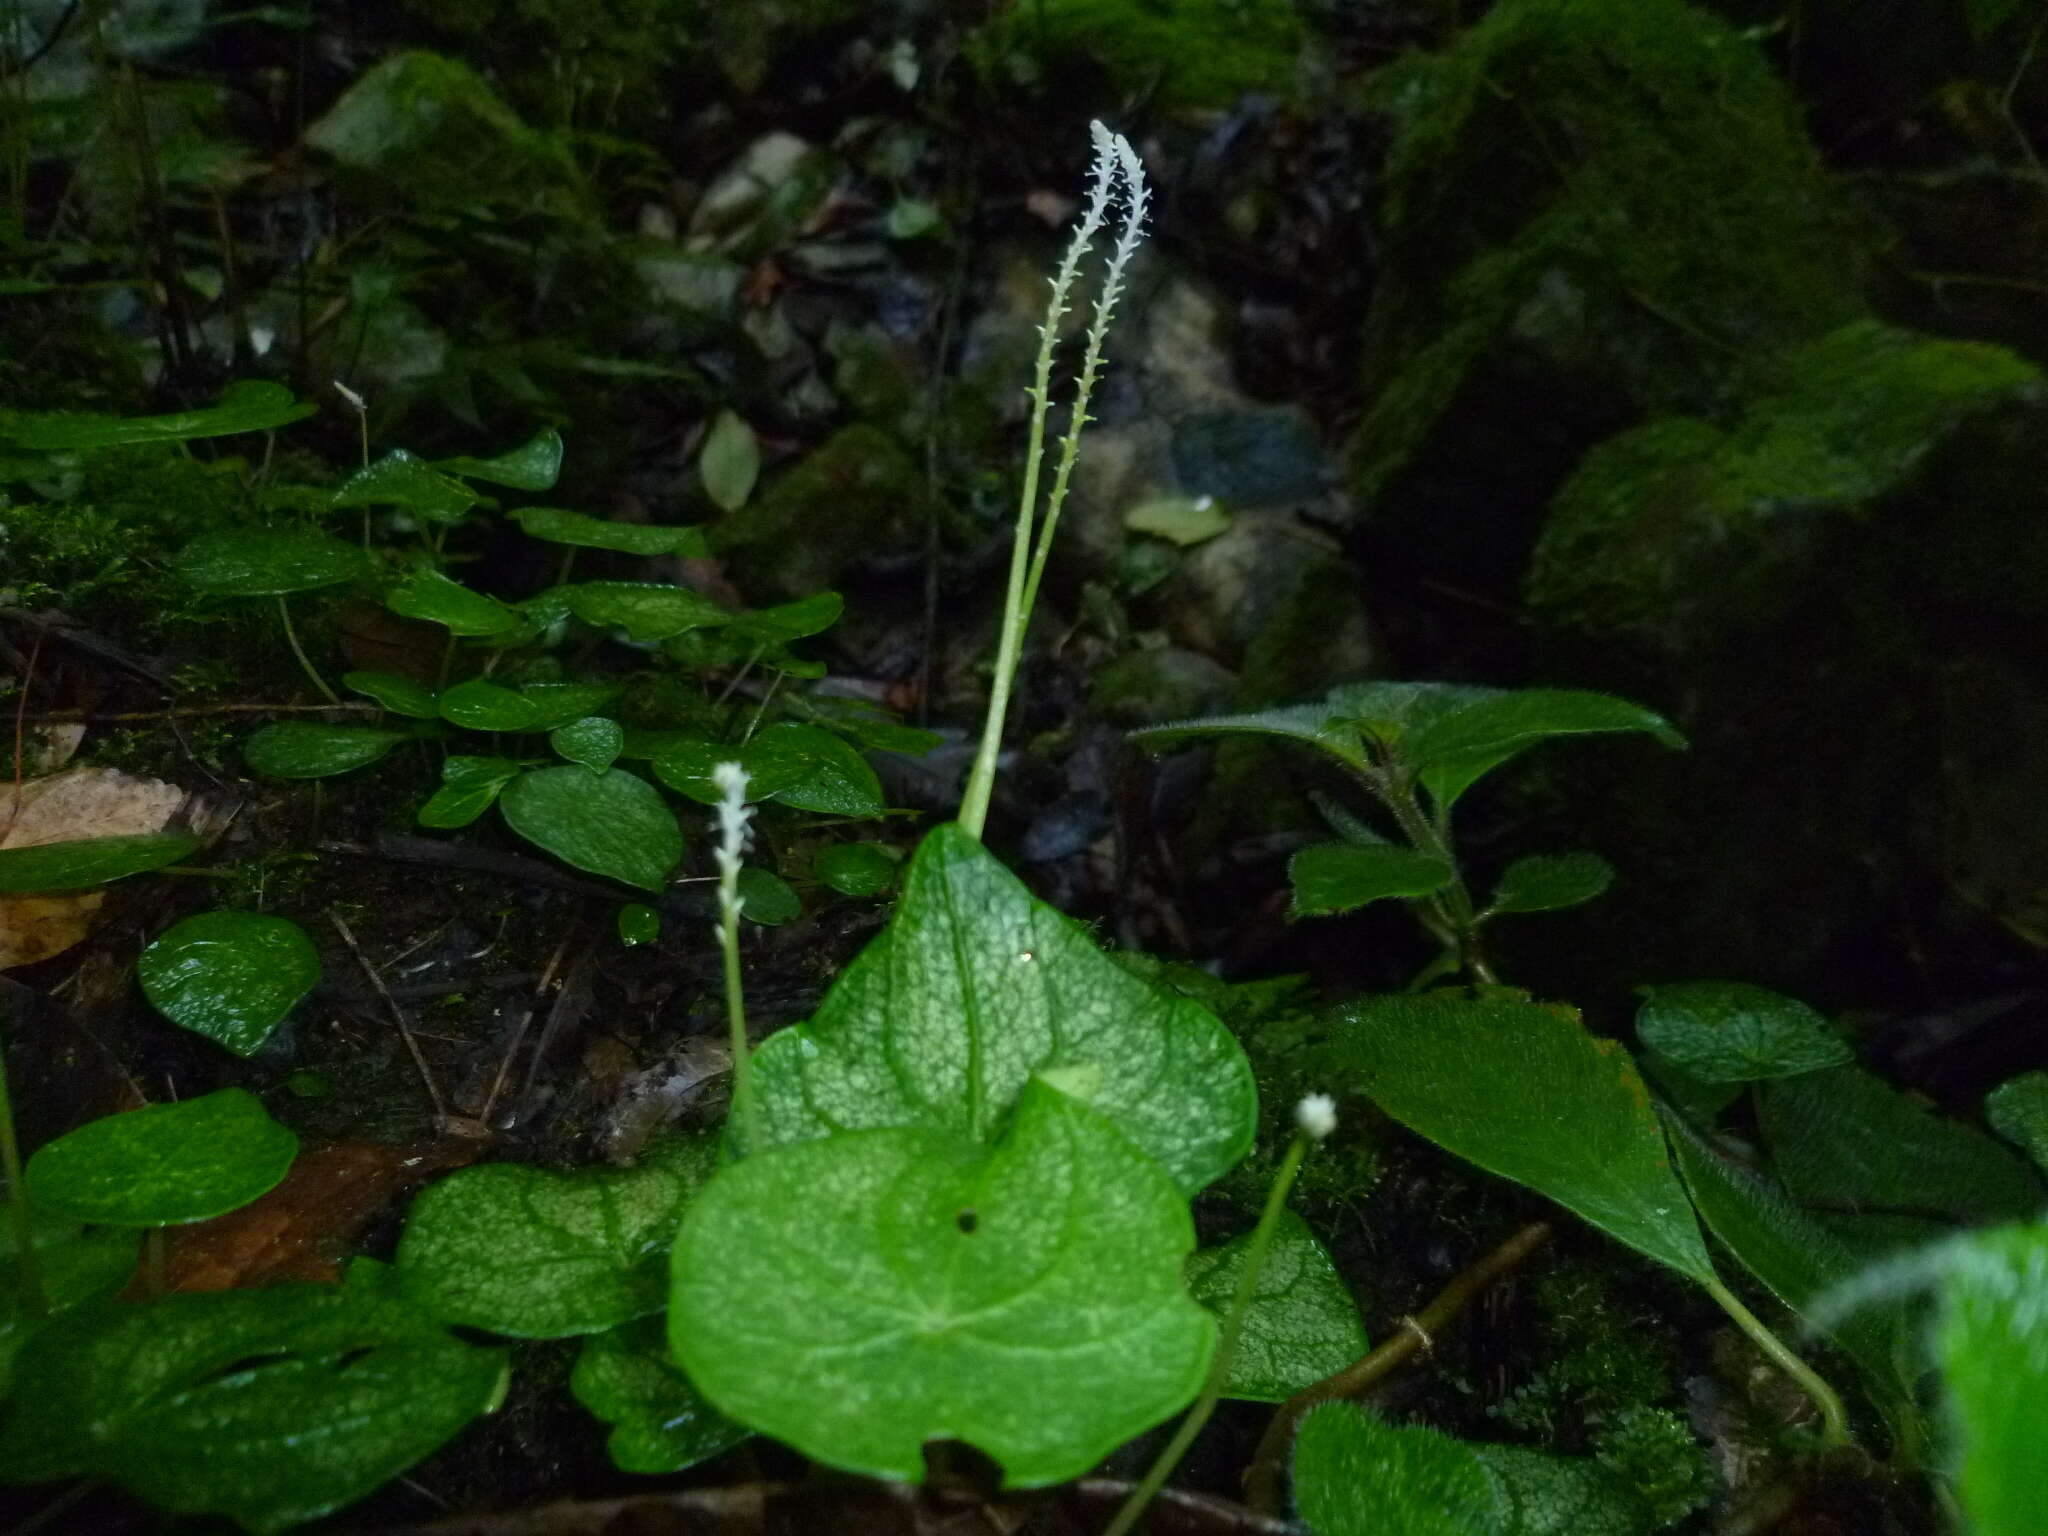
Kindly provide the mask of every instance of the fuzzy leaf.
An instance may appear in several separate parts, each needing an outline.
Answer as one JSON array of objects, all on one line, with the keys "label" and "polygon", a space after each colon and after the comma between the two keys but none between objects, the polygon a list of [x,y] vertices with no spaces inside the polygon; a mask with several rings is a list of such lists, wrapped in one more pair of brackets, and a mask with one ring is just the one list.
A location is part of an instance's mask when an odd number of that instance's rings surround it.
[{"label": "fuzzy leaf", "polygon": [[842,894],[857,897],[871,897],[885,893],[896,880],[900,861],[878,844],[860,842],[835,845],[821,854],[815,863],[815,873],[821,883]]},{"label": "fuzzy leaf", "polygon": [[1161,1168],[1097,1114],[1042,1082],[1024,1088],[1006,1134],[991,1147],[926,1127],[840,1134],[755,1153],[722,1169],[691,1205],[676,1243],[669,1333],[677,1357],[704,1394],[731,1416],[836,1467],[904,1480],[921,1476],[927,1439],[962,1438],[996,1460],[1009,1487],[1040,1487],[1080,1475],[1118,1444],[1184,1406],[1198,1387],[1215,1342],[1216,1324],[1183,1290],[1180,1272],[1193,1238],[1184,1197]]},{"label": "fuzzy leaf", "polygon": [[[1370,1346],[1359,1311],[1330,1256],[1299,1215],[1283,1211],[1252,1296],[1225,1385],[1227,1397],[1278,1403],[1362,1358]],[[1250,1241],[1250,1233],[1219,1247],[1201,1250],[1189,1258],[1187,1284],[1195,1299],[1220,1317],[1228,1309],[1240,1280]]]},{"label": "fuzzy leaf", "polygon": [[776,645],[821,633],[837,622],[843,611],[843,599],[838,592],[824,591],[783,605],[744,613],[733,618],[728,631],[736,639],[749,644]]},{"label": "fuzzy leaf", "polygon": [[256,1097],[237,1087],[178,1102],[158,1104],[92,1121],[42,1147],[27,1163],[23,1184],[38,1212],[64,1221],[123,1227],[180,1225],[208,1219],[251,1202],[281,1182],[297,1152],[297,1137],[270,1117]]},{"label": "fuzzy leaf", "polygon": [[198,591],[215,596],[248,597],[275,596],[359,580],[370,574],[371,561],[361,548],[312,529],[225,531],[201,535],[182,548],[172,566],[181,579]]},{"label": "fuzzy leaf", "polygon": [[1503,872],[1489,908],[1490,915],[1561,910],[1580,905],[1599,897],[1612,883],[1615,872],[1605,859],[1588,851],[1555,855],[1537,855],[1515,860]]},{"label": "fuzzy leaf", "polygon": [[223,910],[200,913],[180,921],[144,949],[135,967],[144,995],[163,1016],[246,1057],[261,1047],[293,1008],[321,979],[320,957],[302,927],[286,918],[245,911]]},{"label": "fuzzy leaf", "polygon": [[1564,736],[1638,732],[1649,733],[1669,748],[1684,748],[1685,738],[1664,718],[1640,706],[1604,694],[1572,690],[1530,689],[1505,693],[1473,702],[1439,717],[1407,737],[1405,754],[1440,807],[1449,807],[1474,781],[1542,741]]},{"label": "fuzzy leaf", "polygon": [[662,1322],[651,1318],[587,1337],[569,1379],[572,1394],[594,1416],[612,1426],[606,1445],[612,1460],[623,1471],[644,1474],[674,1473],[708,1459],[748,1438],[750,1432],[715,1409],[673,1361]]},{"label": "fuzzy leaf", "polygon": [[1350,842],[1330,842],[1302,848],[1290,858],[1288,873],[1293,892],[1292,917],[1341,914],[1383,899],[1420,897],[1446,886],[1452,877],[1451,867],[1443,859],[1392,844],[1367,845]]},{"label": "fuzzy leaf", "polygon": [[659,891],[683,856],[683,839],[673,813],[650,784],[617,768],[597,777],[580,767],[562,766],[525,771],[505,786],[498,803],[507,823],[523,837],[576,868],[650,891]]},{"label": "fuzzy leaf", "polygon": [[85,889],[176,863],[201,847],[204,839],[185,833],[146,833],[85,838],[0,850],[0,894]]},{"label": "fuzzy leaf", "polygon": [[1321,703],[1270,708],[1261,711],[1164,724],[1131,732],[1130,740],[1146,749],[1163,750],[1214,736],[1245,735],[1269,736],[1296,741],[1323,750],[1351,768],[1362,769],[1368,765],[1357,727]]},{"label": "fuzzy leaf", "polygon": [[802,915],[802,902],[796,891],[775,873],[757,866],[749,866],[739,871],[738,890],[743,901],[742,914],[749,921],[765,926],[776,926]]},{"label": "fuzzy leaf", "polygon": [[859,1127],[916,1127],[983,1144],[996,1136],[1033,1074],[1046,1075],[1092,1107],[1163,1164],[1189,1195],[1229,1170],[1248,1148],[1256,1118],[1256,1093],[1246,1058],[1232,1036],[1205,1007],[1141,981],[1100,951],[1086,930],[1040,902],[980,843],[949,823],[928,834],[911,862],[893,921],[840,975],[811,1021],[773,1035],[756,1054],[754,1080],[764,1145],[782,1145]]},{"label": "fuzzy leaf", "polygon": [[1303,1420],[1293,1448],[1293,1482],[1297,1507],[1315,1536],[1496,1536],[1494,1489],[1485,1470],[1468,1447],[1431,1429],[1393,1425],[1347,1403],[1329,1403],[1312,1410]]},{"label": "fuzzy leaf", "polygon": [[1708,1083],[1744,1082],[1796,1075],[1845,1064],[1854,1058],[1847,1044],[1829,1028],[1825,1019],[1805,1004],[1755,985],[1729,982],[1691,982],[1637,988],[1644,1001],[1637,1017],[1638,1033],[1643,1044],[1673,1062],[1694,1079]]}]

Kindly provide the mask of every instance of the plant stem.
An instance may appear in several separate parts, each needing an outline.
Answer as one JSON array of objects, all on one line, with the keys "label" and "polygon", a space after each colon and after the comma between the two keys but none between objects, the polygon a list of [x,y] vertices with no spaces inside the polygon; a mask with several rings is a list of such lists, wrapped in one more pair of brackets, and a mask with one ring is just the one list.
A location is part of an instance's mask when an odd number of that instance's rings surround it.
[{"label": "plant stem", "polygon": [[1449,883],[1432,899],[1444,923],[1454,936],[1457,959],[1475,980],[1493,986],[1498,979],[1484,958],[1479,941],[1479,925],[1476,911],[1446,831],[1430,821],[1416,799],[1411,778],[1389,772],[1367,779],[1415,850],[1440,858],[1452,873]]},{"label": "plant stem", "polygon": [[1104,1536],[1127,1536],[1144,1510],[1166,1482],[1208,1420],[1221,1397],[1273,1234],[1311,1141],[1305,1132],[1295,1134],[1286,1152],[1249,1243],[1238,1282],[1222,1324],[1216,1350],[1200,1393],[1175,1433],[1104,1532]]},{"label": "plant stem", "polygon": [[745,1009],[739,947],[739,907],[736,898],[737,868],[720,876],[721,918],[719,927],[733,1075],[733,1101],[731,1117],[739,1130],[741,1146],[754,1145],[757,1131],[750,1073],[750,1050]]},{"label": "plant stem", "polygon": [[1822,1414],[1822,1444],[1832,1447],[1852,1444],[1844,1406],[1832,1387],[1782,1341],[1715,1277],[1702,1281],[1709,1295],[1769,1358],[1809,1395]]},{"label": "plant stem", "polygon": [[313,666],[302,647],[290,619],[287,601],[282,593],[277,598],[278,609],[285,636],[292,651],[306,675],[325,698],[332,704],[340,704],[340,699]]},{"label": "plant stem", "polygon": [[34,1242],[34,1222],[23,1184],[22,1165],[8,1077],[5,1068],[5,1037],[0,1035],[0,1171],[6,1178],[9,1215],[15,1245],[17,1277],[24,1302],[33,1316],[42,1316],[47,1310],[47,1301]]},{"label": "plant stem", "polygon": [[150,1227],[145,1234],[145,1282],[149,1295],[153,1298],[164,1296],[168,1290],[166,1242],[165,1231],[162,1227]]}]

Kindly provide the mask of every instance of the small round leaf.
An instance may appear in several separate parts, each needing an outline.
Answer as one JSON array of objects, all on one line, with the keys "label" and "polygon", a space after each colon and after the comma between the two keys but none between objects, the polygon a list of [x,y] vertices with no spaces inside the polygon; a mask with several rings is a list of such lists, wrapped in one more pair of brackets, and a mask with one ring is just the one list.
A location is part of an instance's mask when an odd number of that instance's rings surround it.
[{"label": "small round leaf", "polygon": [[749,865],[738,873],[737,887],[743,901],[742,916],[752,922],[766,926],[780,925],[802,914],[801,899],[789,884],[771,871]]},{"label": "small round leaf", "polygon": [[27,1194],[38,1212],[56,1219],[107,1226],[148,1227],[184,1224],[208,1219],[248,1204],[281,1182],[297,1151],[297,1136],[270,1117],[254,1094],[232,1087],[185,1101],[151,1106],[93,1121],[44,1146],[29,1161],[23,1178]]},{"label": "small round leaf", "polygon": [[819,856],[815,868],[817,879],[830,888],[848,896],[869,897],[882,894],[894,883],[900,864],[882,845],[861,842],[836,845]]},{"label": "small round leaf", "polygon": [[659,937],[661,929],[660,915],[654,908],[643,903],[626,903],[621,905],[616,914],[616,929],[621,943],[629,948],[653,942]]},{"label": "small round leaf", "polygon": [[320,981],[321,969],[317,952],[302,928],[287,919],[244,911],[212,911],[185,918],[147,947],[136,964],[143,993],[157,1010],[177,1024],[212,1039],[246,1057],[261,1047],[298,1001]]}]

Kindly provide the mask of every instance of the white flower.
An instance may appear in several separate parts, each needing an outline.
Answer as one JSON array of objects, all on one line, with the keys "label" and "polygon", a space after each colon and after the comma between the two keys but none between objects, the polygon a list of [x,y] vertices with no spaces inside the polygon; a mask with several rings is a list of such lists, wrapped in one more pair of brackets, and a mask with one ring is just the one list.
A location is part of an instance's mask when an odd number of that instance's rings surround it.
[{"label": "white flower", "polygon": [[716,807],[720,840],[714,852],[724,881],[728,885],[736,877],[748,839],[748,825],[754,811],[745,802],[750,776],[737,761],[728,761],[715,764],[711,777],[723,796]]},{"label": "white flower", "polygon": [[1319,1141],[1325,1138],[1335,1129],[1337,1121],[1335,1101],[1330,1095],[1315,1093],[1304,1096],[1296,1106],[1295,1117],[1300,1130],[1312,1140]]}]

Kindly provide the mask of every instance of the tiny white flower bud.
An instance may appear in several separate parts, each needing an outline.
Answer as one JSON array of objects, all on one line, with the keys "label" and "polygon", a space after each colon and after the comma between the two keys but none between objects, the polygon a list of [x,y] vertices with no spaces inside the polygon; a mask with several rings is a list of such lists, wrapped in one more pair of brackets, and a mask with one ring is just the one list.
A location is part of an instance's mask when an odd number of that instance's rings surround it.
[{"label": "tiny white flower bud", "polygon": [[1300,1130],[1312,1140],[1319,1141],[1327,1137],[1336,1127],[1337,1119],[1334,1099],[1327,1094],[1313,1093],[1303,1097],[1296,1106],[1296,1120]]},{"label": "tiny white flower bud", "polygon": [[338,379],[332,381],[334,387],[348,402],[355,409],[359,412],[365,412],[367,408],[367,400],[360,394]]}]

